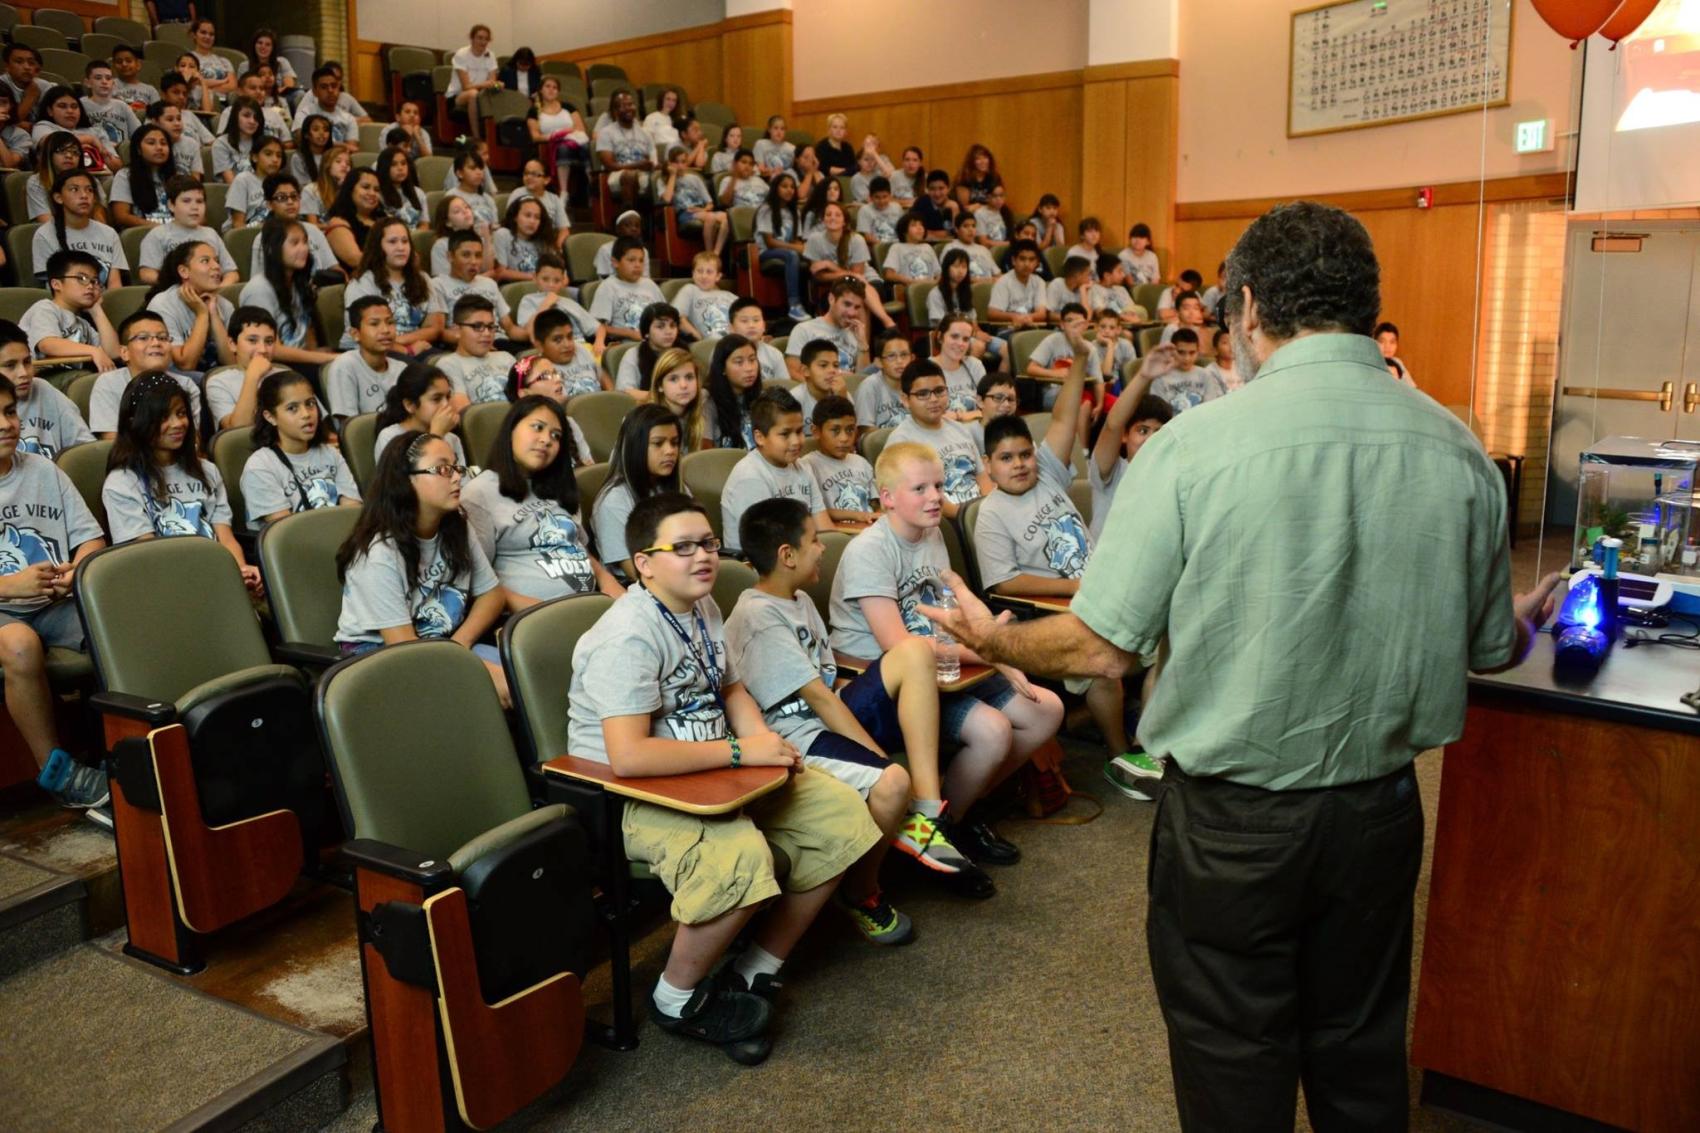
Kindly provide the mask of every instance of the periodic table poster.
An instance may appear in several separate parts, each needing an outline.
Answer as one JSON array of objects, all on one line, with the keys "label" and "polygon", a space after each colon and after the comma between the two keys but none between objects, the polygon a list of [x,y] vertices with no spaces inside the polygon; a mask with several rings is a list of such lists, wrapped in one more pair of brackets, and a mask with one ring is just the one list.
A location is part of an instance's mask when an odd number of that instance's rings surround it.
[{"label": "periodic table poster", "polygon": [[1288,136],[1296,137],[1474,111],[1509,104],[1512,0],[1344,0],[1294,12],[1291,22]]}]

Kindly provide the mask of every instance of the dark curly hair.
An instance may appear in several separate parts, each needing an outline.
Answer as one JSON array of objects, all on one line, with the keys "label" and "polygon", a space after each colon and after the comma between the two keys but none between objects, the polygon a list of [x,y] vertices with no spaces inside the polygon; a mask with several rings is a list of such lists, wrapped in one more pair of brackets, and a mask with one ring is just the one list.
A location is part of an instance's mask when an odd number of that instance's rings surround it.
[{"label": "dark curly hair", "polygon": [[1379,268],[1370,236],[1359,221],[1341,209],[1307,200],[1278,206],[1251,223],[1226,260],[1225,285],[1229,318],[1238,318],[1243,301],[1243,288],[1249,288],[1257,304],[1259,321],[1267,337],[1286,341],[1302,331],[1331,331],[1370,335],[1380,311]]}]

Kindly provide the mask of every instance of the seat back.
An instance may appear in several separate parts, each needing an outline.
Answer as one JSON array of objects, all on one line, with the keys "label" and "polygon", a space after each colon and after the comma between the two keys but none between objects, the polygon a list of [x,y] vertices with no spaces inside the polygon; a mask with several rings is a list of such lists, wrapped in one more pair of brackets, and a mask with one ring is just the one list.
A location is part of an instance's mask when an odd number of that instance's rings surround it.
[{"label": "seat back", "polygon": [[623,392],[610,390],[581,394],[570,399],[567,406],[568,416],[578,423],[590,446],[592,456],[597,462],[609,461],[618,438],[621,423],[637,402]]},{"label": "seat back", "polygon": [[[92,59],[81,50],[64,50],[48,47],[40,50],[43,71],[60,74],[73,78],[73,81],[80,81],[87,66]],[[37,17],[44,15],[45,11],[37,11]]]},{"label": "seat back", "polygon": [[100,301],[103,309],[115,328],[132,315],[143,309],[147,300],[148,285],[134,284],[109,290],[103,293]]},{"label": "seat back", "polygon": [[[56,463],[68,476],[84,501],[103,529],[108,528],[102,495],[107,463],[113,442],[104,440],[96,440],[72,446],[62,451],[56,459]],[[92,389],[93,381],[81,381],[84,391]],[[86,420],[86,393],[81,408]],[[91,374],[84,377],[90,379],[98,376]]]},{"label": "seat back", "polygon": [[713,531],[723,541],[734,537],[723,530],[721,504],[723,486],[732,469],[747,453],[741,449],[713,449],[686,454],[681,462],[682,479],[691,496],[704,506]]},{"label": "seat back", "polygon": [[1123,365],[1120,372],[1120,377],[1124,390],[1139,375],[1142,366],[1143,358],[1135,357]]},{"label": "seat back", "polygon": [[469,462],[475,465],[489,467],[489,452],[499,433],[502,423],[513,404],[504,400],[471,405],[462,414],[459,430]]},{"label": "seat back", "polygon": [[[120,242],[128,263],[132,265],[138,265],[141,261],[141,246],[151,228],[147,227],[133,227],[122,230],[120,234]],[[209,208],[206,216],[216,216]],[[210,169],[210,164],[205,167]]]},{"label": "seat back", "polygon": [[568,237],[565,247],[566,257],[568,262],[569,278],[574,282],[580,284],[597,279],[593,259],[601,245],[613,243],[614,237],[608,233],[592,232],[577,232]]},{"label": "seat back", "polygon": [[1139,331],[1137,343],[1138,352],[1142,356],[1149,354],[1151,350],[1160,344],[1164,328],[1161,324],[1143,328]]},{"label": "seat back", "polygon": [[213,435],[208,447],[210,457],[223,479],[233,517],[232,529],[241,532],[249,529],[244,501],[241,494],[240,481],[247,461],[254,451],[251,426],[238,426],[219,430]]},{"label": "seat back", "polygon": [[[76,406],[85,423],[89,417],[93,389],[99,377],[97,373],[90,372],[81,375],[71,381],[64,391]],[[98,495],[100,485],[97,480],[95,487]],[[104,464],[100,470],[100,476],[104,477]],[[101,460],[104,461],[106,455],[102,454]]]},{"label": "seat back", "polygon": [[816,137],[808,130],[794,128],[786,129],[784,140],[790,143],[795,147],[800,148],[807,145],[812,145]]},{"label": "seat back", "polygon": [[[4,188],[7,217],[13,226],[31,221],[27,211],[27,199],[28,183],[33,174],[24,170],[16,170],[5,174]],[[29,265],[26,263],[21,269],[20,279],[30,279]]]},{"label": "seat back", "polygon": [[581,511],[584,516],[589,517],[595,500],[609,474],[610,464],[605,461],[579,467],[575,472],[575,478],[578,486],[581,503]]},{"label": "seat back", "polygon": [[0,287],[0,317],[14,323],[20,322],[24,313],[37,302],[46,297],[40,287]]},{"label": "seat back", "polygon": [[819,579],[805,589],[825,622],[829,617],[830,599],[833,582],[841,559],[854,535],[843,531],[826,531],[818,535],[825,549],[820,562]]},{"label": "seat back", "polygon": [[347,418],[343,423],[341,433],[341,450],[353,476],[364,494],[375,471],[376,459],[375,449],[378,430],[376,413],[366,413]]},{"label": "seat back", "polygon": [[[1032,354],[1051,332],[1044,329],[1025,329],[1015,333],[1010,340],[1011,372],[1019,378],[1025,376],[1027,366]],[[1035,432],[1035,439],[1043,435]]]},{"label": "seat back", "polygon": [[345,284],[336,284],[320,289],[316,298],[316,307],[320,329],[325,337],[324,341],[327,348],[337,349],[345,330],[345,315],[344,302]]},{"label": "seat back", "polygon": [[873,430],[864,436],[859,445],[861,455],[871,464],[876,463],[880,454],[889,441],[893,428],[887,427]]},{"label": "seat back", "polygon": [[193,688],[215,678],[271,662],[257,617],[233,556],[215,540],[186,536],[138,541],[104,549],[83,560],[76,571],[76,593],[90,648],[104,689],[175,702]]},{"label": "seat back", "polygon": [[[222,238],[227,250],[236,263],[241,280],[247,283],[252,277],[253,248],[261,233],[260,225],[247,225],[240,228],[234,228],[224,233]],[[210,219],[213,215],[209,210],[208,215]]]},{"label": "seat back", "polygon": [[740,596],[747,590],[755,586],[759,579],[754,569],[746,563],[733,559],[723,557],[719,562],[717,576],[711,594],[724,619],[730,616]]},{"label": "seat back", "polygon": [[582,68],[574,61],[553,59],[542,61],[540,68],[542,73],[574,78],[583,81]]},{"label": "seat back", "polygon": [[483,663],[468,650],[449,640],[432,640],[389,646],[331,668],[321,680],[316,698],[317,715],[347,833],[353,838],[376,839],[442,862],[478,836],[530,811],[530,799],[493,684]]},{"label": "seat back", "polygon": [[127,45],[137,47],[149,38],[147,25],[135,20],[121,17],[103,16],[95,18],[93,26],[95,32],[113,37]]},{"label": "seat back", "polygon": [[0,4],[0,33],[5,33],[8,39],[12,29],[17,26],[20,21],[20,14],[17,8],[9,4]]},{"label": "seat back", "polygon": [[[629,340],[616,343],[606,349],[601,360],[601,365],[610,378],[617,378],[622,360],[627,353],[638,348],[639,344]],[[641,389],[644,376],[640,368],[639,381]]]},{"label": "seat back", "polygon": [[601,593],[587,593],[541,603],[512,616],[501,635],[500,651],[515,709],[532,763],[544,762],[568,751],[569,704],[567,694],[573,679],[572,657],[578,641],[614,602]]},{"label": "seat back", "polygon": [[283,641],[332,646],[341,606],[341,584],[336,572],[335,555],[358,521],[360,509],[348,507],[329,507],[295,513],[262,526],[259,537],[259,558],[274,619]]},{"label": "seat back", "polygon": [[516,313],[522,298],[538,290],[535,282],[531,280],[520,280],[503,285],[500,290],[504,299]]},{"label": "seat back", "polygon": [[180,21],[158,23],[153,32],[154,40],[167,43],[181,50],[190,47],[193,42],[188,23]]},{"label": "seat back", "polygon": [[705,101],[696,104],[692,111],[698,120],[706,124],[711,123],[724,127],[738,122],[736,110],[723,102]]},{"label": "seat back", "polygon": [[186,25],[162,24],[156,31],[157,38],[144,41],[142,45],[144,60],[156,62],[166,67],[172,67],[176,57],[186,50],[187,45],[184,40],[166,38],[167,29]]},{"label": "seat back", "polygon": [[610,79],[625,82],[628,77],[624,67],[616,64],[606,63],[594,63],[585,68],[584,75],[587,81],[594,81],[600,79]]},{"label": "seat back", "polygon": [[1132,295],[1134,302],[1146,310],[1148,317],[1155,318],[1159,302],[1165,287],[1162,283],[1149,283],[1135,286]]},{"label": "seat back", "polygon": [[33,255],[32,246],[35,232],[41,225],[26,218],[25,222],[13,225],[6,229],[6,249],[16,281],[21,285],[28,286],[34,282]]},{"label": "seat back", "polygon": [[995,284],[995,280],[981,280],[971,284],[971,296],[976,318],[983,327],[988,322],[989,301],[991,292]]},{"label": "seat back", "polygon": [[[946,547],[948,559],[953,570],[968,582],[970,589],[977,592],[981,590],[976,564],[966,551],[960,524],[971,517],[973,513],[966,507],[956,520],[944,519],[939,526]],[[980,501],[971,501],[971,507]]]},{"label": "seat back", "polygon": [[1068,494],[1085,523],[1090,527],[1093,519],[1093,494],[1091,486],[1088,480],[1077,478],[1070,482]]},{"label": "seat back", "polygon": [[428,192],[440,192],[452,166],[453,159],[451,155],[435,154],[416,159],[415,166],[420,184]]},{"label": "seat back", "polygon": [[14,43],[34,47],[38,52],[50,49],[69,50],[68,37],[61,31],[45,24],[33,23],[31,24],[19,24],[12,29],[10,38]]}]

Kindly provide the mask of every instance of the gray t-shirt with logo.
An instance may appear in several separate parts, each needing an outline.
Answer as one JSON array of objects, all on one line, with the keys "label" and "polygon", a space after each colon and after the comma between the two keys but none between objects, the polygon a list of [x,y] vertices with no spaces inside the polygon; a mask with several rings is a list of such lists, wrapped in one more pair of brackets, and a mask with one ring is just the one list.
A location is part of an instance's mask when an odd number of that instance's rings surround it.
[{"label": "gray t-shirt with logo", "polygon": [[369,366],[358,351],[342,353],[321,371],[323,384],[332,412],[348,416],[378,411],[383,407],[387,394],[406,367],[406,363],[396,358],[386,356],[384,369],[380,372]]},{"label": "gray t-shirt with logo", "polygon": [[103,484],[102,501],[107,513],[108,525],[115,543],[150,535],[162,537],[189,535],[216,539],[215,526],[232,524],[232,514],[220,474],[210,460],[200,461],[206,484],[175,465],[163,469],[167,495],[163,500],[155,498],[151,487],[129,468],[110,470]]},{"label": "gray t-shirt with logo", "polygon": [[942,579],[950,564],[942,535],[935,529],[929,530],[915,543],[901,537],[891,528],[889,517],[883,517],[853,538],[845,550],[833,583],[830,605],[832,647],[852,657],[873,661],[883,653],[864,616],[858,600],[869,597],[889,598],[897,603],[906,629],[913,635],[933,636],[932,624],[917,610],[918,604],[934,604],[942,593],[949,592]]},{"label": "gray t-shirt with logo", "polygon": [[[115,433],[118,429],[120,409],[123,395],[132,377],[128,366],[101,373],[91,392],[89,426],[95,433]],[[200,419],[201,391],[193,378],[174,369],[166,370],[184,390],[188,398],[191,417],[197,423]]]},{"label": "gray t-shirt with logo", "polygon": [[[720,699],[724,689],[741,678],[727,648],[721,614],[711,597],[700,600],[691,612],[673,616],[689,638],[690,647],[667,621],[656,601],[644,588],[635,585],[611,606],[575,646],[570,690],[568,747],[571,754],[608,764],[601,722],[608,717],[643,715],[651,718],[650,735],[690,742],[711,742],[726,738],[727,726]],[[708,669],[719,668],[719,688],[713,684]]]},{"label": "gray t-shirt with logo", "polygon": [[579,515],[567,512],[557,501],[530,494],[524,501],[514,501],[500,491],[498,474],[486,469],[465,486],[461,501],[475,540],[492,563],[501,584],[512,592],[541,601],[574,594],[588,593],[597,589],[585,529]]},{"label": "gray t-shirt with logo", "polygon": [[817,678],[830,690],[838,675],[828,630],[811,598],[801,591],[788,601],[752,588],[743,592],[724,628],[733,662],[743,677],[745,687],[758,704],[769,727],[804,752],[826,728],[799,691]]},{"label": "gray t-shirt with logo", "polygon": [[461,625],[474,601],[497,586],[497,579],[476,540],[471,541],[469,567],[452,576],[441,552],[440,537],[419,540],[418,585],[407,584],[405,561],[393,541],[382,536],[351,562],[344,582],[341,611],[335,636],[336,642],[381,644],[381,629],[411,625],[420,638],[448,638]]},{"label": "gray t-shirt with logo", "polygon": [[[13,454],[10,471],[0,478],[0,575],[13,574],[39,562],[58,564],[69,562],[80,544],[102,537],[101,528],[71,480],[50,458],[20,449]],[[47,597],[0,601],[0,610],[15,614],[34,612],[50,604]]]},{"label": "gray t-shirt with logo", "polygon": [[833,343],[838,353],[841,368],[848,370],[856,368],[858,355],[862,349],[861,341],[851,329],[830,323],[824,316],[810,319],[798,324],[792,329],[787,342],[786,354],[800,359],[804,345],[822,338]]},{"label": "gray t-shirt with logo", "polygon": [[338,449],[328,445],[315,445],[303,454],[290,454],[271,448],[256,450],[245,463],[241,476],[240,485],[249,527],[258,528],[267,516],[281,511],[294,512],[337,506],[345,499],[360,501],[361,495],[350,469]]},{"label": "gray t-shirt with logo", "polygon": [[979,475],[983,466],[980,447],[971,431],[962,423],[946,419],[940,421],[937,428],[928,430],[910,417],[895,428],[887,443],[912,442],[929,446],[937,452],[944,470],[944,494],[955,503],[963,504],[980,497]]},{"label": "gray t-shirt with logo", "polygon": [[983,585],[990,588],[1024,573],[1047,578],[1080,579],[1092,549],[1092,538],[1068,491],[1071,479],[1068,469],[1046,444],[1037,445],[1038,478],[1035,486],[1019,496],[997,489],[978,506],[975,524],[976,553]]},{"label": "gray t-shirt with logo", "polygon": [[71,399],[47,382],[38,378],[32,383],[28,397],[17,401],[17,411],[20,423],[19,452],[37,454],[53,460],[68,447],[95,439]]},{"label": "gray t-shirt with logo", "polygon": [[738,524],[744,512],[755,503],[768,498],[792,498],[804,502],[811,514],[821,512],[825,507],[818,485],[809,473],[797,465],[782,468],[774,465],[758,451],[750,451],[734,466],[722,489],[722,518],[725,543],[734,554],[739,550]]},{"label": "gray t-shirt with logo", "polygon": [[842,459],[835,459],[820,451],[806,453],[799,462],[815,479],[827,509],[871,511],[878,496],[872,465],[858,453],[852,453]]},{"label": "gray t-shirt with logo", "polygon": [[457,392],[464,393],[475,403],[505,401],[507,376],[515,361],[513,355],[503,351],[492,350],[479,358],[457,352],[439,355],[435,364],[450,380]]},{"label": "gray t-shirt with logo", "polygon": [[851,397],[857,412],[857,426],[868,429],[894,427],[908,418],[908,412],[902,401],[900,392],[892,388],[880,374],[873,374],[865,378],[858,386]]}]

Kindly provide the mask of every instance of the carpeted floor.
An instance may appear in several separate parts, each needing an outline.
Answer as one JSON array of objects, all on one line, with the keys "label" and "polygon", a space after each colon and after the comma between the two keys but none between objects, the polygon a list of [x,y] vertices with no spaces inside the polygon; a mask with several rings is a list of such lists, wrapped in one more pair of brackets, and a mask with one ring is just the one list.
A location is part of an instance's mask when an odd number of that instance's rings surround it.
[{"label": "carpeted floor", "polygon": [[184,988],[134,962],[107,954],[86,943],[0,982],[0,1125],[17,1133],[63,1133],[68,1130],[153,1131],[168,1125],[277,1063],[328,1043],[322,1036],[271,1021]]},{"label": "carpeted floor", "polygon": [[[590,1045],[564,1086],[507,1125],[512,1129],[601,1131],[749,1127],[806,1131],[908,1126],[933,1131],[1059,1129],[1168,1130],[1176,1126],[1164,1031],[1151,983],[1144,942],[1145,864],[1151,809],[1101,788],[1093,757],[1076,749],[1067,767],[1071,782],[1104,800],[1105,815],[1089,825],[1071,827],[1008,821],[1002,830],[1023,848],[1024,862],[996,873],[1001,893],[989,902],[967,902],[939,894],[898,862],[888,869],[892,898],[915,919],[921,938],[909,947],[886,950],[867,945],[829,910],[793,958],[774,1054],[762,1068],[742,1069],[713,1049],[643,1027],[638,1051],[618,1055]],[[669,935],[664,928],[646,940],[637,958],[639,986],[652,985]],[[364,1133],[374,1120],[369,1086],[330,1131]],[[1438,792],[1440,755],[1432,752],[1418,762],[1430,819]],[[1462,1122],[1419,1110],[1413,1129],[1465,1130]],[[596,972],[586,990],[594,1012],[607,1004],[607,983]]]},{"label": "carpeted floor", "polygon": [[0,853],[0,902],[55,879],[57,875],[50,871]]}]

